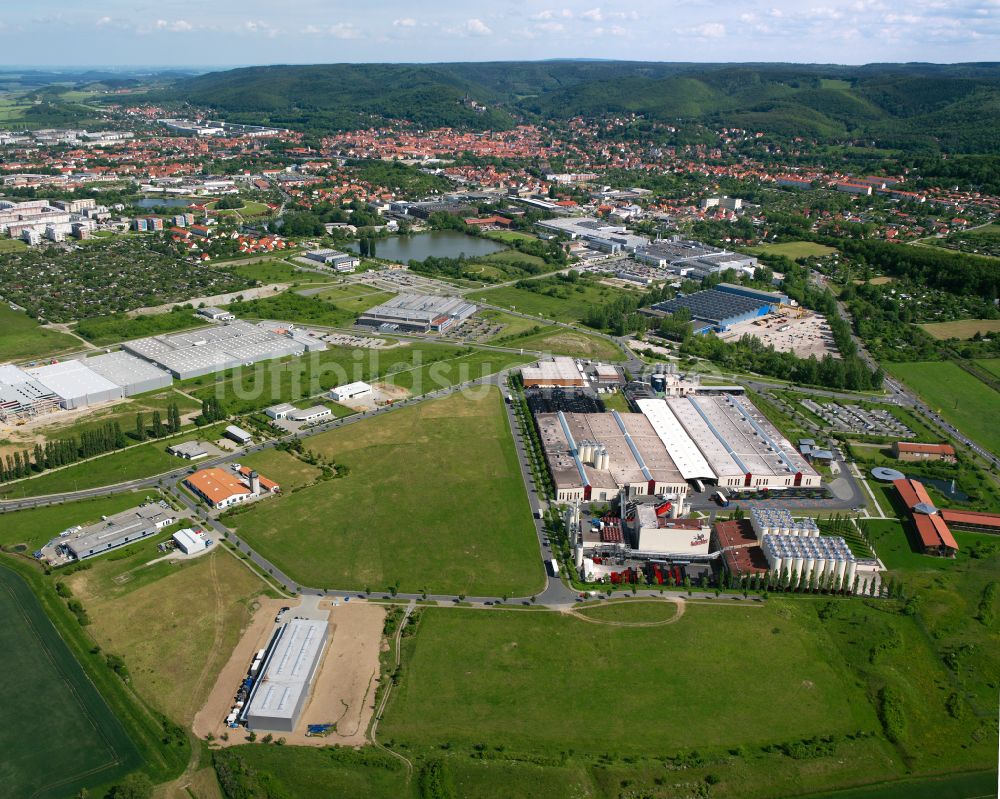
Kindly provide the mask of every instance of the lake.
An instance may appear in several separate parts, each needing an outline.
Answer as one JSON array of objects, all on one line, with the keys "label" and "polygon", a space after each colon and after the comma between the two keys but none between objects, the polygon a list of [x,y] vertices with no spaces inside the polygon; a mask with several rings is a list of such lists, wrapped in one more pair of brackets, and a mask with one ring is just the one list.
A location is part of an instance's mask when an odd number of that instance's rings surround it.
[{"label": "lake", "polygon": [[923,476],[907,475],[908,478],[917,480],[933,486],[941,493],[950,499],[960,502],[968,502],[970,498],[967,494],[957,487],[953,489],[952,482]]},{"label": "lake", "polygon": [[134,203],[137,207],[144,208],[155,208],[159,207],[182,208],[189,206],[194,201],[189,199],[182,199],[165,197],[161,198],[154,197],[152,198],[144,198]]},{"label": "lake", "polygon": [[[506,249],[504,246],[488,239],[472,237],[456,231],[434,231],[426,233],[406,236],[400,236],[376,240],[376,257],[406,264],[412,260],[423,260],[429,257],[439,257],[456,258],[463,253],[468,257],[489,255]],[[356,241],[349,246],[355,252],[359,252],[359,246]]]}]

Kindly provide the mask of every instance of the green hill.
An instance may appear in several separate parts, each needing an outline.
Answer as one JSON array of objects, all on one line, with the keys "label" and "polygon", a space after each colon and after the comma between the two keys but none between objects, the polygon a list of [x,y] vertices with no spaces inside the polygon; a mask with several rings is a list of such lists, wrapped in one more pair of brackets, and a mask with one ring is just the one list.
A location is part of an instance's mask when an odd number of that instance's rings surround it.
[{"label": "green hill", "polygon": [[317,132],[355,127],[382,119],[406,119],[423,126],[448,126],[475,130],[508,128],[520,121],[632,113],[659,120],[748,127],[779,135],[796,134],[830,139],[873,138],[884,146],[957,152],[1000,152],[1000,140],[994,135],[1000,116],[1000,64],[888,64],[851,67],[832,65],[746,64],[737,65],[586,61],[432,64],[351,64],[251,67],[179,80],[157,99],[213,108],[235,121],[262,122]]}]

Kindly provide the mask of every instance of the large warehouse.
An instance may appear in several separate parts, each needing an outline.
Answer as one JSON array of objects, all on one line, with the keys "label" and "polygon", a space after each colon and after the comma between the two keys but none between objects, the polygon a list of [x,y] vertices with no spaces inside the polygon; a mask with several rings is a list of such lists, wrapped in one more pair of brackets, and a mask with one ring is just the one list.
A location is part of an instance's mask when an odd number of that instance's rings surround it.
[{"label": "large warehouse", "polygon": [[74,409],[97,403],[123,398],[124,394],[122,388],[93,371],[78,360],[68,360],[26,370],[37,381],[48,388],[59,397],[61,408]]},{"label": "large warehouse", "polygon": [[693,324],[693,328],[695,333],[724,332],[737,323],[764,316],[776,308],[780,303],[780,295],[743,289],[742,287],[728,287],[723,283],[720,287],[696,292],[692,294],[678,297],[652,305],[653,311],[671,315],[682,309],[689,310]]},{"label": "large warehouse", "polygon": [[416,332],[443,332],[471,317],[478,307],[461,298],[411,294],[400,294],[390,300],[367,310],[359,316],[356,324],[385,331]]},{"label": "large warehouse", "polygon": [[607,501],[613,499],[623,487],[629,495],[663,494],[680,497],[686,497],[688,486],[650,424],[642,415],[613,412],[604,414],[562,413],[539,413],[535,417],[541,440],[556,489],[557,501]]},{"label": "large warehouse", "polygon": [[89,369],[122,388],[124,396],[128,397],[147,392],[170,387],[173,379],[168,372],[142,359],[123,351],[116,351],[111,353],[88,358],[83,363]]},{"label": "large warehouse", "polygon": [[280,628],[268,648],[259,678],[253,687],[242,715],[248,729],[287,732],[294,731],[304,708],[328,638],[328,624],[326,620],[294,619]]},{"label": "large warehouse", "polygon": [[165,336],[155,336],[124,343],[123,348],[128,352],[165,369],[178,379],[187,379],[242,366],[248,366],[261,361],[302,354],[306,349],[304,344],[288,336],[241,321],[236,321],[228,324]]},{"label": "large warehouse", "polygon": [[24,420],[58,409],[60,400],[53,391],[36,380],[29,374],[16,366],[4,364],[0,366],[0,421],[8,422]]},{"label": "large warehouse", "polygon": [[539,361],[536,365],[522,367],[521,372],[524,388],[586,387],[587,383],[584,373],[574,359],[566,356],[557,356],[550,359]]},{"label": "large warehouse", "polygon": [[692,395],[667,399],[639,399],[637,405],[650,422],[686,479],[714,481],[718,486],[731,488],[778,489],[821,486],[821,477],[781,433],[747,399],[726,394],[722,395]]},{"label": "large warehouse", "polygon": [[156,534],[174,522],[173,512],[166,503],[156,502],[132,508],[104,518],[98,523],[76,530],[55,540],[55,557],[50,559],[58,562],[70,559],[82,560],[148,537]]}]

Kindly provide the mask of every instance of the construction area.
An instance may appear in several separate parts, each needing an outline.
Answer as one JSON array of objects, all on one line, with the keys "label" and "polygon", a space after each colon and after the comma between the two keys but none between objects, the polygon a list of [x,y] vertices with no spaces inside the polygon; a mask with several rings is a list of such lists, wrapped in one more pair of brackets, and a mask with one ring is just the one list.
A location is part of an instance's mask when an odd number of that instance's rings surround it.
[{"label": "construction area", "polygon": [[295,600],[263,600],[220,675],[203,709],[195,716],[194,731],[199,737],[214,736],[215,744],[225,746],[245,743],[251,733],[258,735],[271,733],[291,744],[314,746],[343,745],[358,746],[367,743],[367,729],[372,718],[379,671],[379,654],[385,609],[375,604],[305,597],[296,607]]},{"label": "construction area", "polygon": [[791,353],[801,358],[815,357],[819,360],[828,355],[838,359],[840,355],[834,343],[829,325],[825,317],[802,309],[782,306],[780,310],[775,311],[758,318],[732,323],[725,331],[718,333],[719,338],[727,342],[737,341],[745,335],[749,335],[759,340],[766,346],[773,347],[775,351]]}]

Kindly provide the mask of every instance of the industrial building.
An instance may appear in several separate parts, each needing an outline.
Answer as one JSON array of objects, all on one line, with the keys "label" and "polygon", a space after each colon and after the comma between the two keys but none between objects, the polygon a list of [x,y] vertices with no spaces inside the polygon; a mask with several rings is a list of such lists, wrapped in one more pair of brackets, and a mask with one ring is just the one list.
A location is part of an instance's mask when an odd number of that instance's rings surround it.
[{"label": "industrial building", "polygon": [[8,422],[25,420],[59,409],[60,399],[51,389],[43,385],[22,369],[12,365],[0,365],[0,420]]},{"label": "industrial building", "polygon": [[245,430],[235,425],[227,425],[223,432],[224,436],[243,446],[249,445],[252,441],[252,434]]},{"label": "industrial building", "polygon": [[590,501],[606,501],[614,498],[624,488],[628,496],[658,494],[681,498],[687,495],[687,484],[650,424],[641,414],[611,412],[606,414],[565,413],[561,412],[535,414],[535,421],[556,490],[556,499],[561,502],[577,500]]},{"label": "industrial building", "polygon": [[710,551],[720,553],[724,568],[731,574],[738,578],[766,573],[770,569],[767,560],[760,546],[760,540],[749,519],[730,519],[716,522],[712,529]]},{"label": "industrial building", "polygon": [[184,554],[189,555],[195,554],[203,551],[208,548],[208,541],[205,536],[203,531],[186,528],[173,533],[172,538],[176,545]]},{"label": "industrial building", "polygon": [[820,487],[822,478],[781,433],[746,399],[729,394],[715,395],[696,394],[666,399],[639,399],[636,404],[649,420],[686,480],[714,481],[719,487],[781,490],[796,487]]},{"label": "industrial building", "polygon": [[361,262],[359,256],[351,253],[346,253],[332,249],[318,249],[305,252],[304,255],[308,259],[332,268],[339,272],[353,272],[359,267]]},{"label": "industrial building", "polygon": [[951,557],[957,553],[959,546],[945,520],[934,504],[922,483],[912,479],[901,479],[893,483],[900,499],[908,510],[922,547],[923,553]]},{"label": "industrial building", "polygon": [[359,380],[355,382],[335,387],[329,391],[329,397],[333,400],[339,402],[347,401],[372,396],[372,386]]},{"label": "industrial building", "polygon": [[805,537],[818,537],[820,533],[818,525],[814,519],[809,517],[793,518],[791,513],[785,506],[773,506],[761,507],[757,506],[751,510],[750,523],[752,529],[758,540],[763,540],[763,536],[771,534],[784,535],[795,535]]},{"label": "industrial building", "polygon": [[213,321],[224,322],[234,321],[236,318],[234,314],[226,310],[212,306],[198,309],[197,314]]},{"label": "industrial building", "polygon": [[830,536],[809,537],[794,535],[766,534],[763,538],[761,545],[771,571],[789,579],[792,585],[807,584],[812,580],[818,583],[828,581],[835,590],[852,590],[858,564],[846,541],[842,537]]},{"label": "industrial building", "polygon": [[197,460],[201,458],[206,457],[211,453],[199,442],[195,441],[188,441],[168,446],[167,451],[169,454],[189,460]]},{"label": "industrial building", "polygon": [[58,396],[60,407],[71,410],[93,404],[124,398],[123,389],[90,369],[79,360],[69,360],[25,370],[31,376]]},{"label": "industrial building", "polygon": [[260,361],[301,354],[307,350],[304,343],[292,337],[241,321],[235,321],[220,326],[164,336],[155,336],[124,343],[123,349],[170,372],[174,377],[181,380],[253,364]]},{"label": "industrial building", "polygon": [[682,309],[689,310],[695,333],[724,332],[736,324],[765,316],[780,305],[783,295],[721,284],[718,288],[708,289],[654,304],[651,309],[654,313],[671,315]]},{"label": "industrial building", "polygon": [[755,257],[720,249],[697,242],[674,237],[667,240],[657,240],[646,246],[636,250],[634,258],[641,263],[665,270],[677,276],[701,280],[710,275],[718,274],[731,269],[751,275],[755,273],[758,261]]},{"label": "industrial building", "polygon": [[121,387],[125,398],[139,394],[170,387],[173,379],[168,372],[142,359],[123,351],[116,351],[85,359],[83,363],[86,367],[112,383]]},{"label": "industrial building", "polygon": [[328,637],[328,624],[325,620],[293,619],[282,626],[275,634],[266,652],[259,676],[253,686],[248,700],[242,712],[242,719],[251,731],[262,730],[286,732],[294,731],[308,699],[312,683],[321,661]]},{"label": "industrial building", "polygon": [[313,423],[322,419],[332,417],[332,411],[328,407],[321,405],[317,405],[304,409],[295,409],[287,414],[287,418],[292,421],[306,423]]},{"label": "industrial building", "polygon": [[538,227],[567,236],[571,239],[584,241],[590,248],[613,254],[619,254],[623,252],[634,252],[650,243],[647,237],[629,233],[625,227],[612,225],[594,217],[574,217],[570,218],[544,220],[537,223]]},{"label": "industrial building", "polygon": [[54,542],[57,559],[68,559],[83,560],[156,534],[175,521],[172,510],[163,502],[145,504],[104,518],[100,522],[64,534]]},{"label": "industrial building", "polygon": [[536,365],[523,367],[520,371],[524,388],[586,387],[587,381],[579,364],[573,358],[562,356],[557,356],[547,360],[540,360]]},{"label": "industrial building", "polygon": [[278,493],[281,486],[244,466],[239,476],[223,468],[214,467],[199,470],[186,478],[184,483],[213,508],[222,509],[260,496],[266,493]]},{"label": "industrial building", "polygon": [[677,518],[675,511],[676,507],[674,503],[667,502],[657,506],[648,503],[636,504],[628,507],[623,526],[629,543],[635,555],[644,556],[650,555],[671,556],[686,558],[695,555],[708,555],[710,543],[710,530],[706,520]]},{"label": "industrial building", "polygon": [[295,406],[289,403],[281,403],[265,408],[265,413],[271,420],[279,420],[287,418],[290,413],[298,410]]},{"label": "industrial building", "polygon": [[445,297],[403,293],[362,313],[355,324],[388,332],[394,331],[427,333],[432,332],[443,332],[471,317],[477,311],[477,306],[457,297]]}]

